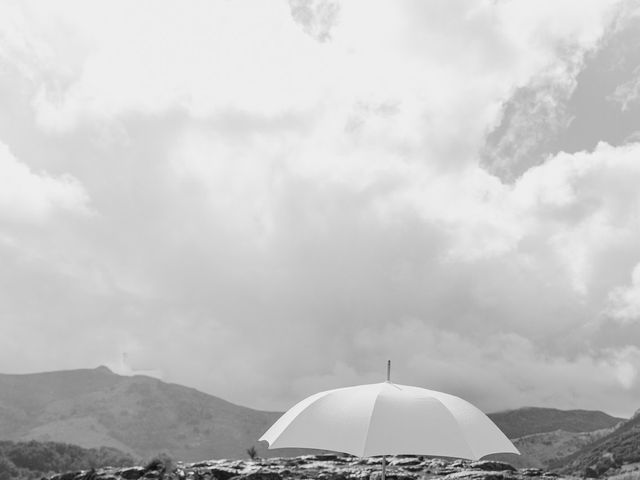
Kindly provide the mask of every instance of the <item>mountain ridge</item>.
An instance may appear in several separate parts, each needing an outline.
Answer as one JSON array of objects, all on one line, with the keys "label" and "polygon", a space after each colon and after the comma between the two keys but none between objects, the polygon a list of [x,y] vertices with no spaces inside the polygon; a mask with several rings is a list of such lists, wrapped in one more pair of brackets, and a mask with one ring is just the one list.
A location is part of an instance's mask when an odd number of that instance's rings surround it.
[{"label": "mountain ridge", "polygon": [[[80,369],[22,374],[0,374],[0,431],[6,440],[48,440],[72,443],[88,448],[104,446],[116,448],[139,458],[148,458],[164,451],[177,459],[192,461],[214,458],[243,458],[250,447],[256,447],[258,456],[265,457],[297,455],[310,451],[298,449],[268,450],[265,443],[256,441],[281,414],[281,412],[264,411],[234,404],[219,397],[188,387],[144,375],[122,376],[102,365],[93,369]],[[611,427],[621,420],[599,411],[575,410],[566,411],[541,407],[526,407],[487,414],[510,438],[560,430],[589,432]]]},{"label": "mountain ridge", "polygon": [[192,388],[166,382],[142,375],[121,376],[102,366],[95,369],[82,369],[26,374],[0,374],[0,430],[6,440],[51,440],[66,441],[86,447],[111,446],[140,457],[148,457],[163,451],[185,460],[244,456],[247,448],[255,445],[261,456],[270,456],[265,446],[257,444],[257,438],[279,417],[280,413],[255,410],[235,404]]},{"label": "mountain ridge", "polygon": [[547,407],[530,407],[526,407],[489,414],[489,416],[509,438],[518,438],[528,435],[550,432],[557,430],[562,430],[568,432],[586,432],[610,428],[628,419],[612,416],[599,410],[594,411],[581,409],[564,410]]}]

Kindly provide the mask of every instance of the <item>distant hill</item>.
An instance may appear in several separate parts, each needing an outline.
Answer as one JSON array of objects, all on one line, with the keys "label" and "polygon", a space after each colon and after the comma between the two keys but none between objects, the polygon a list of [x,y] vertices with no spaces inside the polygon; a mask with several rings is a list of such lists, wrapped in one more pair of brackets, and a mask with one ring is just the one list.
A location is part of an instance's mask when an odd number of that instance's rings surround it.
[{"label": "distant hill", "polygon": [[547,468],[550,463],[577,451],[608,434],[625,419],[614,417],[599,411],[573,410],[561,410],[549,408],[531,407],[525,407],[519,409],[489,414],[489,416],[512,441],[522,455],[508,454],[493,454],[489,458],[508,462],[517,467],[530,467]]},{"label": "distant hill", "polygon": [[614,427],[627,419],[613,417],[601,411],[575,410],[562,410],[550,408],[532,407],[525,407],[519,409],[489,414],[493,422],[511,439],[522,437],[529,435],[562,430],[566,432],[590,432]]},{"label": "distant hill", "polygon": [[636,415],[624,423],[607,435],[566,457],[550,463],[551,467],[557,469],[563,473],[576,474],[603,475],[610,467],[640,462],[640,415]]},{"label": "distant hill", "polygon": [[[247,458],[247,448],[255,446],[259,457],[296,455],[310,452],[298,449],[267,450],[265,443],[256,441],[281,414],[277,412],[259,411],[237,405],[193,389],[144,376],[119,376],[103,366],[99,368],[20,375],[0,374],[0,439],[16,441],[32,440],[66,442],[87,448],[112,447],[144,461],[160,453],[167,453],[176,460],[191,461],[218,458]],[[585,445],[585,435],[572,435],[612,427],[622,420],[603,413],[579,410],[567,411],[544,408],[525,408],[506,412],[493,413],[488,416],[512,439],[539,434],[548,434],[515,442],[525,455],[507,458],[515,465],[529,466],[539,464],[546,456],[546,450],[553,454],[552,443],[562,438],[558,451],[567,454]],[[566,434],[549,434],[562,429]]]},{"label": "distant hill", "polygon": [[164,451],[177,460],[191,461],[215,458],[247,458],[246,450],[254,445],[260,457],[283,455],[283,451],[267,451],[265,443],[256,441],[281,414],[276,412],[265,412],[239,406],[193,389],[144,376],[122,376],[115,374],[105,367],[100,368],[21,375],[0,374],[0,438],[7,440],[52,440],[80,445],[87,448],[104,446],[112,447],[144,460]]}]

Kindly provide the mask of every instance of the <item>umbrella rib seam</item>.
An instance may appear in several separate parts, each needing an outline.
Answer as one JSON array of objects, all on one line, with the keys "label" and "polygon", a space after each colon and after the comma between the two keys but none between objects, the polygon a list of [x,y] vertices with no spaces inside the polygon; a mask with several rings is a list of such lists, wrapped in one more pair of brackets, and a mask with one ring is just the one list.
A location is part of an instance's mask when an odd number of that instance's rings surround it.
[{"label": "umbrella rib seam", "polygon": [[379,399],[380,397],[381,392],[378,392],[378,394],[375,399],[371,411],[369,418],[369,423],[368,421],[367,429],[364,440],[363,449],[360,456],[364,457],[367,450],[369,439],[370,430],[374,413]]},{"label": "umbrella rib seam", "polygon": [[453,420],[456,427],[460,433],[461,438],[467,446],[470,452],[474,456],[471,458],[475,460],[479,459],[475,451],[471,446],[468,441],[466,437],[465,432],[460,426],[455,416],[451,413],[447,407],[441,400],[434,397],[436,401],[441,404],[447,413]]}]

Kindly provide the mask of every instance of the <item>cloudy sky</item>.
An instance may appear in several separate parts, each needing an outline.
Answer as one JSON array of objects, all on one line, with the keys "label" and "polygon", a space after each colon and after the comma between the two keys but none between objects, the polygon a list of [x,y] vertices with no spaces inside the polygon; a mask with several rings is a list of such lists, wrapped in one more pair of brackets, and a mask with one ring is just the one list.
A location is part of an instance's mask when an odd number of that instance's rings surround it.
[{"label": "cloudy sky", "polygon": [[531,405],[595,409],[628,416],[640,407],[640,1],[564,0],[525,2],[512,0],[384,1],[56,1],[0,1],[0,371],[8,374],[109,365],[115,371],[155,370],[167,381],[184,384],[257,409],[283,409],[317,390],[384,380],[386,359],[393,359],[393,380],[459,394],[487,411]]}]

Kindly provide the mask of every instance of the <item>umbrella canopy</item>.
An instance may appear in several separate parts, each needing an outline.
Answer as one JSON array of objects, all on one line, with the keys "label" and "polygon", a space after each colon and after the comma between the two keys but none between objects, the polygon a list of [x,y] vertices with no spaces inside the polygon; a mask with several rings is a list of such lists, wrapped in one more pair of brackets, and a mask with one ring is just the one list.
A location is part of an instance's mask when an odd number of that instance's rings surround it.
[{"label": "umbrella canopy", "polygon": [[426,455],[478,459],[488,454],[503,452],[519,453],[517,449],[492,421],[476,407],[461,398],[444,393],[411,386],[398,385],[388,381],[382,383],[343,388],[320,392],[305,399],[294,406],[272,425],[260,439],[268,442],[270,448],[297,447],[337,451],[359,456],[368,456],[402,454]]}]

